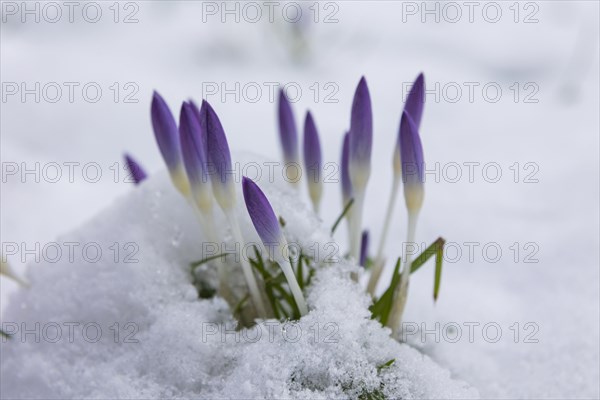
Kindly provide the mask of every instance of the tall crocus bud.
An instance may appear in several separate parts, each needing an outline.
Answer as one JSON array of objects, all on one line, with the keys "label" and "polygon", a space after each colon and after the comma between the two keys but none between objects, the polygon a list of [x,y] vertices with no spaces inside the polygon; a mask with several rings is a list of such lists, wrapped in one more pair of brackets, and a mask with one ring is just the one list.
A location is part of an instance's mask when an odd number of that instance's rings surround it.
[{"label": "tall crocus bud", "polygon": [[200,109],[201,125],[206,125],[206,129],[208,156],[209,167],[211,168],[211,178],[214,195],[217,201],[223,209],[231,209],[235,203],[235,190],[230,151],[225,133],[219,118],[210,104],[204,100]]},{"label": "tall crocus bud", "polygon": [[288,259],[284,254],[287,247],[287,242],[281,231],[278,220],[267,198],[261,190],[250,178],[243,177],[243,193],[247,209],[254,226],[258,234],[265,246],[269,254],[269,258],[279,264],[285,276],[293,296],[300,311],[301,315],[307,314],[308,310],[305,300]]},{"label": "tall crocus bud", "polygon": [[351,112],[351,123],[349,135],[349,174],[352,185],[354,200],[352,216],[353,220],[351,224],[352,230],[350,253],[357,262],[360,255],[360,240],[362,220],[362,215],[365,191],[370,174],[371,153],[373,128],[371,103],[370,96],[366,81],[364,77],[362,77],[355,91]]},{"label": "tall crocus bud", "polygon": [[124,155],[125,162],[133,180],[134,184],[137,185],[147,178],[147,175],[143,169],[137,161],[133,159],[133,157],[126,152]]},{"label": "tall crocus bud", "polygon": [[421,120],[424,106],[425,94],[425,89],[424,76],[421,72],[415,80],[407,97],[404,109],[411,117],[413,121],[418,129],[420,128]]},{"label": "tall crocus bud", "polygon": [[[405,117],[402,117],[393,156],[393,177],[392,186],[385,219],[376,257],[373,263],[373,266],[367,289],[370,294],[374,296],[377,283],[385,261],[383,252],[392,218],[401,176],[402,176],[402,166],[400,145],[402,132],[402,121]],[[410,115],[415,123],[417,130],[418,130],[423,111],[425,94],[424,79],[422,72],[414,82],[408,95],[404,107],[404,111]]]},{"label": "tall crocus bud", "polygon": [[[420,126],[424,106],[425,92],[424,76],[421,72],[414,82],[408,95],[405,104],[404,109],[411,117],[418,130]],[[400,176],[401,172],[400,135],[400,131],[394,154],[394,171],[395,175]]]},{"label": "tall crocus bud", "polygon": [[341,164],[340,168],[341,172],[341,183],[342,195],[343,207],[349,202],[352,197],[352,184],[350,180],[349,171],[349,133],[347,132],[344,136],[343,141],[341,157]]},{"label": "tall crocus bud", "polygon": [[[225,133],[218,116],[208,102],[203,101],[200,111],[200,128],[206,127],[208,165],[213,168],[211,175],[213,194],[228,220],[232,233],[233,238],[239,245],[240,249],[244,247],[244,241],[235,212],[236,194],[232,173],[230,152]],[[241,254],[242,270],[249,288],[250,295],[259,317],[267,317],[267,312],[251,267],[247,259]]]},{"label": "tall crocus bud", "polygon": [[304,161],[307,172],[307,180],[309,193],[315,212],[318,213],[322,194],[323,187],[321,177],[322,162],[321,149],[319,138],[316,126],[313,119],[312,115],[309,110],[306,115],[304,127]]},{"label": "tall crocus bud", "polygon": [[370,175],[371,153],[373,129],[371,101],[368,87],[365,78],[362,77],[355,91],[351,112],[351,123],[349,135],[349,171],[354,190],[364,190]]},{"label": "tall crocus bud", "polygon": [[410,212],[419,212],[423,201],[424,169],[423,150],[417,127],[408,112],[404,111],[401,121],[400,132],[400,145],[402,164],[402,177],[404,185],[404,193],[407,207]]},{"label": "tall crocus bud", "polygon": [[181,108],[179,126],[182,154],[185,168],[189,181],[191,190],[191,194],[195,204],[204,214],[212,212],[212,195],[211,184],[207,169],[206,142],[206,133],[202,131],[199,120],[194,108],[190,103],[184,102]]},{"label": "tall crocus bud", "polygon": [[369,234],[368,230],[364,230],[362,234],[361,241],[361,247],[359,265],[365,267],[366,262],[368,254],[369,238]]},{"label": "tall crocus bud", "polygon": [[186,197],[189,192],[189,185],[184,168],[181,155],[180,142],[178,129],[174,118],[166,103],[160,95],[155,90],[153,97],[151,108],[151,119],[156,140],[160,151],[169,171],[172,180],[175,187]]},{"label": "tall crocus bud", "polygon": [[[400,146],[402,162],[402,177],[404,185],[404,193],[408,214],[407,245],[414,245],[418,215],[423,202],[424,192],[424,162],[422,146],[417,127],[408,112],[404,111],[401,121],[400,132]],[[394,293],[394,305],[391,312],[391,317],[388,322],[394,334],[396,333],[399,328],[405,306],[407,301],[412,260],[411,259],[412,254],[409,251],[405,256],[404,263],[401,275],[401,283]]]},{"label": "tall crocus bud", "polygon": [[280,139],[283,152],[284,161],[287,165],[285,171],[288,182],[297,183],[299,182],[299,163],[298,138],[295,120],[291,105],[282,88],[279,92],[278,111],[278,119]]}]

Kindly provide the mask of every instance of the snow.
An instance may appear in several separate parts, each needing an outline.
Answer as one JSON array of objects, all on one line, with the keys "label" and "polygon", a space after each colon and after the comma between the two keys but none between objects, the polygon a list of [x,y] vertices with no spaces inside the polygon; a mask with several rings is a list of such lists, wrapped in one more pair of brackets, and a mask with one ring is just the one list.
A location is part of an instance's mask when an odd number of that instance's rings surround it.
[{"label": "snow", "polygon": [[[450,372],[416,350],[391,338],[389,329],[370,319],[369,300],[361,286],[351,280],[349,272],[357,269],[342,261],[322,267],[309,289],[308,300],[312,312],[297,322],[263,321],[253,328],[236,332],[229,306],[220,298],[200,300],[192,284],[189,263],[202,257],[199,244],[204,239],[190,209],[173,187],[165,173],[160,173],[119,199],[114,204],[77,230],[60,238],[66,242],[97,243],[105,250],[114,242],[124,243],[134,238],[139,250],[136,263],[115,262],[111,255],[93,263],[87,262],[82,254],[56,263],[42,263],[27,272],[32,288],[14,293],[5,311],[4,320],[16,323],[21,331],[10,340],[2,341],[2,398],[159,398],[168,397],[221,398],[294,398],[355,397],[380,390],[391,398],[476,398],[478,392],[465,383],[451,379]],[[274,208],[286,221],[288,241],[303,236],[306,243],[323,243],[328,234],[322,223],[295,197],[292,189],[265,180],[261,183]],[[243,204],[237,204],[246,233],[251,225]],[[376,368],[392,359],[397,360],[379,375]],[[41,324],[38,333],[23,334],[25,329],[35,331],[35,323]],[[68,322],[79,323],[68,332]],[[238,267],[232,273],[240,276],[242,271]],[[218,222],[223,227],[224,219],[220,214]],[[63,336],[57,337],[57,325]],[[102,333],[96,342],[99,326]]]},{"label": "snow", "polygon": [[[463,339],[455,343],[412,335],[408,341],[456,378],[468,382],[485,398],[600,398],[599,155],[598,3],[585,1],[539,1],[538,24],[511,24],[511,2],[501,2],[505,16],[500,23],[420,23],[419,16],[401,23],[402,2],[337,2],[339,23],[310,25],[308,32],[309,56],[299,64],[291,61],[280,34],[287,24],[220,23],[218,16],[201,24],[200,2],[139,2],[139,24],[20,23],[18,17],[0,25],[2,82],[100,82],[106,94],[99,103],[61,101],[57,103],[11,100],[1,102],[1,158],[4,163],[98,162],[104,174],[97,184],[84,181],[36,182],[19,176],[2,179],[0,228],[3,243],[43,244],[85,234],[82,225],[93,217],[98,225],[106,221],[96,215],[122,195],[133,196],[131,185],[113,179],[112,165],[128,150],[154,176],[164,167],[151,134],[149,107],[152,89],[158,89],[175,110],[184,98],[202,98],[203,82],[241,83],[298,82],[304,93],[294,107],[299,126],[305,108],[312,110],[321,136],[325,161],[338,162],[342,134],[348,126],[351,97],[360,75],[366,75],[372,95],[375,127],[372,174],[367,190],[365,222],[376,245],[391,180],[391,147],[394,142],[402,104],[402,87],[423,70],[428,85],[471,82],[498,82],[504,93],[499,103],[483,102],[480,91],[472,104],[464,97],[455,103],[428,94],[421,133],[427,162],[498,162],[504,175],[497,184],[482,180],[479,168],[474,183],[466,181],[466,167],[459,183],[427,181],[425,202],[417,231],[417,239],[430,244],[438,235],[459,245],[464,254],[455,262],[445,262],[440,297],[435,306],[431,298],[433,273],[429,265],[412,277],[405,320],[432,330],[436,322],[463,326]],[[209,99],[222,119],[231,147],[277,159],[280,152],[276,138],[275,107],[265,92],[257,103],[212,94]],[[119,373],[95,376],[86,372],[91,367],[73,357],[67,366],[52,364],[40,353],[30,352],[31,362],[46,366],[45,381],[67,389],[84,383],[69,381],[60,371],[72,365],[90,380],[121,380],[112,387],[128,387],[125,376],[135,358],[113,362]],[[399,198],[385,253],[395,258],[405,234],[406,214]],[[7,322],[20,304],[15,283],[0,277],[2,322]],[[341,209],[337,182],[325,184],[322,207],[325,226],[330,226]],[[478,327],[470,344],[464,323],[499,323],[504,334],[498,343],[488,343]],[[170,222],[154,227],[176,243],[185,241],[184,233],[197,228],[189,215],[174,226]],[[112,102],[110,84],[138,83],[137,103]],[[510,85],[523,83],[536,82],[538,103],[514,102]],[[504,254],[497,263],[486,262],[479,249],[489,242],[499,243]],[[41,265],[28,256],[29,277],[51,273],[56,266]],[[539,165],[538,183],[522,184],[527,161]],[[527,322],[538,324],[537,343],[523,343]],[[537,263],[522,263],[529,241],[538,245]],[[16,273],[25,274],[25,264],[19,254],[7,256]],[[336,103],[323,102],[329,81],[337,85]],[[2,397],[9,378],[4,374],[8,352],[2,344]],[[125,285],[125,275],[144,274],[128,266],[112,284]],[[118,233],[126,242],[148,237],[138,228],[129,235]],[[468,260],[466,242],[481,243],[473,261]],[[163,355],[156,368],[175,368],[177,361]],[[123,300],[133,310],[145,310],[133,295]],[[510,166],[519,161],[521,182],[515,184]],[[207,320],[219,318],[210,314],[225,304],[206,305]],[[511,247],[516,241],[520,247],[520,262],[514,263]],[[346,252],[344,224],[335,239]],[[510,327],[519,322],[520,342],[515,344]],[[50,285],[43,286],[59,299],[69,296]],[[62,317],[59,305],[41,320]],[[310,87],[317,83],[321,92],[317,102]],[[109,309],[108,299],[88,307]],[[183,345],[174,337],[162,337],[172,346]],[[148,383],[144,390],[158,392],[158,386]],[[86,290],[103,290],[85,281]],[[187,310],[171,310],[173,319]],[[172,261],[183,256],[173,248]],[[305,188],[300,196],[309,208]],[[206,303],[189,300],[199,309]],[[187,282],[183,271],[177,282]],[[150,257],[151,248],[139,250]],[[89,270],[90,278],[102,272]],[[174,374],[164,372],[164,382]],[[381,281],[390,274],[389,264]]]}]

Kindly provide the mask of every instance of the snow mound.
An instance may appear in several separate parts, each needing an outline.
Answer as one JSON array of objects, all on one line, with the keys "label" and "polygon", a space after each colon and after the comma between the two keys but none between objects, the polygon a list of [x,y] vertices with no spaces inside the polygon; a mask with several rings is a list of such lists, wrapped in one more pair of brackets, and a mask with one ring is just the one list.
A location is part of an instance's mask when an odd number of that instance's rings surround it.
[{"label": "snow mound", "polygon": [[[18,291],[11,297],[3,319],[3,329],[17,332],[11,339],[1,341],[1,398],[153,398],[176,397],[211,398],[462,398],[477,398],[478,392],[464,383],[451,379],[450,373],[413,348],[390,339],[389,330],[369,318],[369,300],[363,289],[348,277],[354,267],[342,261],[320,268],[306,294],[311,312],[298,322],[261,321],[251,329],[237,331],[228,304],[220,298],[199,299],[190,274],[189,263],[202,258],[202,232],[190,207],[172,187],[166,172],[152,177],[78,230],[58,239],[58,243],[79,243],[72,255],[63,254],[57,262],[41,262],[27,268],[31,289]],[[328,231],[288,187],[278,179],[267,179],[258,180],[276,211],[286,220],[286,236],[306,248],[331,242]],[[240,202],[238,210],[247,241],[257,241],[244,207]],[[221,215],[216,215],[223,234],[227,238],[226,226]],[[99,258],[95,255],[98,248],[103,252]]]}]

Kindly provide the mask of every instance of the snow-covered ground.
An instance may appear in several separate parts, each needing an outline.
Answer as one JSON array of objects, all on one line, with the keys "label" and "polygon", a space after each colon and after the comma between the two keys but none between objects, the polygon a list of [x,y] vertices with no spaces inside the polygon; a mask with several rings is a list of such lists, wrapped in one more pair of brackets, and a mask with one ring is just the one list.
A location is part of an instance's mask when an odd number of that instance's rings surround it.
[{"label": "snow-covered ground", "polygon": [[[449,243],[440,299],[433,305],[431,265],[413,277],[406,318],[407,327],[429,330],[423,341],[420,332],[408,335],[407,340],[486,398],[599,398],[599,117],[598,2],[477,3],[469,23],[469,8],[461,3],[426,3],[429,8],[440,7],[440,23],[430,13],[422,16],[421,2],[349,2],[305,3],[302,23],[269,22],[266,7],[261,21],[253,24],[254,11],[239,2],[240,22],[231,14],[211,14],[222,3],[121,2],[117,24],[111,3],[99,3],[103,13],[99,23],[88,23],[78,8],[69,24],[67,9],[58,23],[45,22],[55,14],[44,14],[36,24],[30,14],[25,23],[2,2],[1,49],[1,239],[4,253],[16,253],[6,257],[23,274],[22,256],[31,263],[27,276],[36,275],[35,259],[24,250],[57,242],[64,247],[66,235],[133,189],[124,181],[121,152],[129,151],[154,175],[164,168],[150,129],[149,106],[152,89],[158,89],[175,111],[183,99],[207,97],[221,117],[233,149],[253,152],[279,159],[274,103],[269,91],[275,81],[303,91],[294,106],[299,127],[306,108],[312,109],[321,135],[325,161],[338,162],[343,131],[348,128],[351,97],[361,74],[367,77],[374,107],[373,173],[368,189],[365,220],[374,241],[378,240],[391,178],[391,148],[395,139],[407,84],[422,70],[425,74],[428,93],[421,132],[428,169],[440,171],[429,173],[417,239],[429,243],[441,234]],[[399,254],[407,217],[399,200],[386,252],[391,259]],[[340,209],[339,184],[327,183],[322,211],[326,227],[332,223]],[[2,279],[2,310],[16,288],[12,282]],[[33,95],[9,94],[17,87],[33,88],[40,82],[40,102]],[[41,177],[22,173],[39,163]],[[102,88],[101,99],[91,103],[95,87]],[[463,18],[452,24],[456,8],[458,4]],[[56,85],[62,88],[62,98],[54,103]],[[121,21],[129,14],[139,22],[127,24]],[[502,10],[498,22],[494,23],[496,5]],[[69,85],[74,86],[73,101],[69,102]],[[56,167],[63,175],[54,184]],[[337,238],[344,244],[346,235],[341,230]],[[73,163],[73,176],[70,180],[68,163]],[[98,166],[102,176],[93,184]],[[503,336],[494,342],[498,328]],[[224,88],[234,91],[221,97]],[[462,176],[456,179],[457,164]]]}]

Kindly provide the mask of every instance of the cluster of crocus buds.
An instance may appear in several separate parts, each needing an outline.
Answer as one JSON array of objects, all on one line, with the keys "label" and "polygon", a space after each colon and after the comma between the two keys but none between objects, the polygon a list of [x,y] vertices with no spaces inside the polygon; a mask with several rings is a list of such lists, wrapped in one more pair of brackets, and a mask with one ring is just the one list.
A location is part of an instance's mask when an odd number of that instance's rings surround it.
[{"label": "cluster of crocus buds", "polygon": [[[182,103],[178,128],[167,105],[160,95],[155,91],[151,109],[152,121],[156,139],[174,185],[186,198],[197,212],[208,239],[214,242],[218,242],[213,216],[213,199],[218,204],[227,219],[234,240],[240,244],[239,249],[243,248],[244,241],[235,211],[237,197],[234,177],[231,176],[232,164],[228,142],[221,121],[212,107],[207,101],[203,101],[199,109],[192,101]],[[266,318],[270,316],[251,266],[246,257],[240,257],[242,270],[257,317]],[[268,255],[281,266],[302,315],[306,314],[307,310],[304,298],[287,260],[273,257],[279,252],[273,252]],[[254,215],[274,217],[273,211],[258,187],[250,187],[244,180],[244,196],[248,204],[256,195],[265,200],[252,203],[268,207],[267,211],[261,212],[260,207],[248,208],[252,219],[257,227]],[[219,293],[227,299],[230,295],[225,264],[217,260],[219,273]],[[282,247],[285,240],[281,234],[277,239]],[[262,239],[265,233],[257,229]]]},{"label": "cluster of crocus buds", "polygon": [[[208,102],[203,101],[199,109],[192,101],[182,103],[178,129],[172,115],[163,99],[155,91],[152,106],[152,122],[157,142],[175,187],[193,204],[205,226],[209,238],[216,241],[212,211],[213,198],[217,202],[227,218],[234,240],[244,243],[234,211],[236,200],[235,181],[231,175],[231,157],[224,129],[215,111]],[[362,76],[355,90],[350,116],[350,127],[343,140],[341,159],[341,181],[342,203],[345,210],[349,229],[350,259],[359,265],[366,266],[370,234],[362,229],[362,218],[366,188],[371,174],[371,155],[373,136],[373,121],[371,99],[366,79]],[[423,153],[419,132],[424,100],[424,79],[421,73],[411,88],[401,116],[398,136],[393,155],[393,183],[384,224],[367,290],[373,296],[385,261],[383,253],[398,190],[402,179],[408,216],[407,243],[414,243],[417,219],[424,198],[424,176]],[[284,255],[287,244],[275,213],[266,196],[256,183],[244,176],[242,183],[243,196],[248,213],[270,259],[280,266],[301,315],[309,312],[289,259]],[[308,111],[304,120],[303,141],[303,160],[307,178],[308,192],[314,210],[318,214],[323,190],[322,173],[322,152],[317,128],[312,113]],[[296,174],[286,177],[296,188],[302,174],[299,158],[297,129],[292,107],[283,90],[279,92],[278,115],[279,133],[285,164],[295,164]],[[401,282],[395,290],[389,324],[395,331],[400,322],[406,301],[412,260],[409,255],[402,261]],[[249,262],[242,257],[242,269],[256,313],[260,317],[268,317],[270,313],[265,304]],[[221,264],[219,268],[220,288],[225,293],[227,277]],[[127,156],[130,169],[134,170],[135,162]],[[138,182],[146,178],[142,170]]]}]

